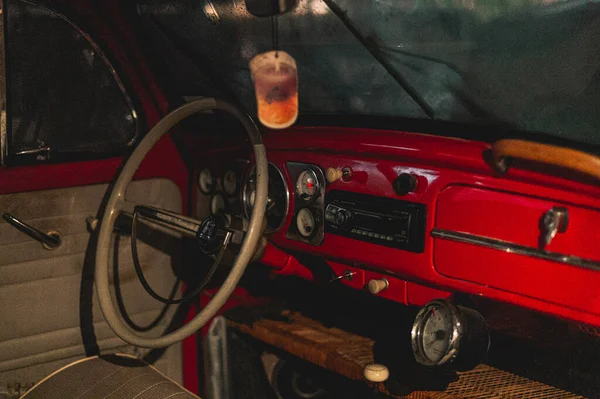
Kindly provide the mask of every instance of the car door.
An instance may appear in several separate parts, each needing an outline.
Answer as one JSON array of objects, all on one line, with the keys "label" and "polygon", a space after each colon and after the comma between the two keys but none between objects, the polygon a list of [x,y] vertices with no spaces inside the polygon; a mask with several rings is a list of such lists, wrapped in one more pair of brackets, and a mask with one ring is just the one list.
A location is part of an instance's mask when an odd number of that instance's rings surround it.
[{"label": "car door", "polygon": [[[140,65],[134,63],[123,38],[116,35],[88,2],[63,3],[59,10],[21,0],[3,0],[2,74],[2,102],[2,166],[0,170],[0,215],[8,214],[44,233],[54,232],[60,236],[60,246],[49,248],[2,219],[0,223],[0,397],[17,397],[30,385],[69,362],[87,355],[116,351],[144,355],[144,351],[125,344],[110,331],[99,310],[93,289],[94,229],[103,198],[125,154],[147,128],[157,121],[165,102],[144,84]],[[129,200],[180,212],[185,211],[187,195],[187,171],[172,141],[168,138],[158,144],[140,168],[127,194]],[[127,232],[126,228],[115,234],[114,252],[115,294],[121,303],[122,312],[133,328],[143,330],[157,320],[165,308],[144,291],[133,270]],[[144,271],[154,289],[167,296],[177,282],[173,270],[181,255],[180,240],[153,229],[140,233],[139,254]],[[175,380],[181,380],[181,349],[176,345],[152,357],[158,367]],[[96,18],[85,23],[105,41],[97,41],[71,19],[72,15],[85,22],[86,13]],[[166,317],[161,317],[150,333],[160,333],[167,328],[174,310],[168,309]]]}]

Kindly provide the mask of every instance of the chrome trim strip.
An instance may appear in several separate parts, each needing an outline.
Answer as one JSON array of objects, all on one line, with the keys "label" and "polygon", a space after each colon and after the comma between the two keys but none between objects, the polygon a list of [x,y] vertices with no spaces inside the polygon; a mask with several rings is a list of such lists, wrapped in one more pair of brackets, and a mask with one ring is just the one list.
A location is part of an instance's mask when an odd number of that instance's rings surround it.
[{"label": "chrome trim strip", "polygon": [[473,234],[435,228],[431,233],[432,237],[458,242],[476,245],[501,251],[555,262],[565,264],[581,267],[597,271],[600,271],[600,262],[575,256],[546,251],[510,242]]},{"label": "chrome trim strip", "polygon": [[[272,234],[278,232],[284,225],[290,212],[290,193],[288,185],[281,169],[271,161],[267,164],[273,167],[277,172],[279,177],[283,183],[286,196],[286,206],[285,213],[279,225],[275,228],[270,228],[267,226],[265,230],[265,234]],[[250,178],[255,171],[256,167],[253,164],[244,174],[243,183],[241,187],[241,203],[243,215],[245,219],[250,220],[251,209],[248,204],[249,200],[246,194],[246,186]],[[269,175],[269,180],[270,182],[273,176]]]}]

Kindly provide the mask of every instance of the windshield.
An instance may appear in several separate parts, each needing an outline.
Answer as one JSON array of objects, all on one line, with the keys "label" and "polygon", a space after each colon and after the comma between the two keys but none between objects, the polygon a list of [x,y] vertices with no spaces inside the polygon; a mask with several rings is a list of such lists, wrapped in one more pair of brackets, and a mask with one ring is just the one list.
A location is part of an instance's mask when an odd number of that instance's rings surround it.
[{"label": "windshield", "polygon": [[[562,0],[363,0],[301,0],[295,12],[277,17],[278,47],[294,57],[298,65],[300,114],[379,115],[499,126],[511,129],[545,133],[581,143],[600,145],[600,4],[596,1]],[[213,1],[148,1],[138,1],[137,12],[143,19],[146,32],[174,95],[224,96],[239,101],[252,115],[257,113],[248,63],[255,55],[273,49],[272,19],[254,17],[247,13],[243,0]]]}]

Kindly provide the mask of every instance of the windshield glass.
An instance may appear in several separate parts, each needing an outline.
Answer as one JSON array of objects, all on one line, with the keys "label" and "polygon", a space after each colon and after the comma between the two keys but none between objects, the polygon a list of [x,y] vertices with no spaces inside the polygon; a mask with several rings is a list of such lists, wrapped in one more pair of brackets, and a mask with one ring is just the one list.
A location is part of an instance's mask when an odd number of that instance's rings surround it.
[{"label": "windshield glass", "polygon": [[[298,65],[300,114],[342,114],[391,116],[499,126],[511,129],[545,133],[581,143],[600,145],[600,4],[595,1],[567,0],[356,0],[301,0],[295,12],[277,17],[279,47],[294,57]],[[272,19],[254,17],[247,13],[243,0],[213,1],[184,1],[138,0],[137,12],[144,20],[145,33],[162,63],[163,76],[169,77],[172,94],[232,97],[254,115],[257,110],[248,63],[255,55],[273,49]]]}]

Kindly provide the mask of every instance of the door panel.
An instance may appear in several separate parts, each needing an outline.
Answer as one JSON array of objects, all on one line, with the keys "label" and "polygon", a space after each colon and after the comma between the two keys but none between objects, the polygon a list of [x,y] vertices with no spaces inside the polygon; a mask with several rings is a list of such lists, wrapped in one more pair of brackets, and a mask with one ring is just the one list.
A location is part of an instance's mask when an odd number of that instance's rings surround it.
[{"label": "door panel", "polygon": [[[81,300],[82,272],[90,237],[86,218],[95,217],[108,185],[102,184],[68,188],[0,195],[0,212],[7,212],[41,230],[58,230],[62,235],[63,243],[55,250],[44,249],[40,244],[4,222],[0,222],[0,318],[2,325],[0,332],[0,393],[7,384],[36,382],[49,372],[85,354],[81,328]],[[180,260],[181,251],[179,238],[157,230],[140,227],[139,256],[146,278],[160,294],[167,296],[175,282],[173,268]],[[151,322],[162,309],[162,304],[149,296],[138,281],[132,265],[129,236],[120,235],[115,240],[115,246],[120,289],[127,314],[136,324],[145,325]],[[156,178],[132,182],[127,193],[128,200],[181,212],[183,203],[179,187],[170,180]],[[143,352],[128,346],[114,335],[103,319],[94,292],[93,305],[94,334],[102,352],[121,351],[143,354]],[[174,380],[181,380],[181,360],[180,345],[175,345],[155,364]],[[170,319],[169,315],[152,331],[154,335],[162,333]]]}]

